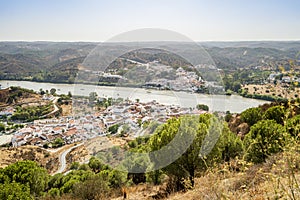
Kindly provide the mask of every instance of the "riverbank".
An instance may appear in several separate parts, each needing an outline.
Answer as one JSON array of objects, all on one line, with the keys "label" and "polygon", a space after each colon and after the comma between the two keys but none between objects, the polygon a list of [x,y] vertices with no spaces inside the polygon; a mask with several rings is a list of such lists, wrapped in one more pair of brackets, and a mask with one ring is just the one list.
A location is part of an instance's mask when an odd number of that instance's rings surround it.
[{"label": "riverbank", "polygon": [[27,89],[31,89],[38,92],[41,89],[50,91],[51,88],[55,88],[58,95],[59,94],[68,94],[70,92],[76,96],[84,96],[88,97],[91,92],[96,92],[99,98],[103,97],[108,98],[106,97],[129,99],[134,101],[138,99],[142,102],[148,102],[154,100],[162,104],[171,105],[177,105],[188,108],[193,108],[199,104],[203,104],[208,105],[211,111],[219,111],[224,112],[229,111],[232,113],[237,113],[241,112],[246,109],[252,107],[256,107],[265,103],[268,103],[268,101],[245,98],[241,96],[235,95],[228,96],[224,95],[214,95],[184,92],[165,90],[159,90],[140,88],[119,87],[103,86],[79,84],[60,84],[36,82],[24,81],[9,81],[1,80],[0,83],[3,87],[17,86],[22,87]]}]

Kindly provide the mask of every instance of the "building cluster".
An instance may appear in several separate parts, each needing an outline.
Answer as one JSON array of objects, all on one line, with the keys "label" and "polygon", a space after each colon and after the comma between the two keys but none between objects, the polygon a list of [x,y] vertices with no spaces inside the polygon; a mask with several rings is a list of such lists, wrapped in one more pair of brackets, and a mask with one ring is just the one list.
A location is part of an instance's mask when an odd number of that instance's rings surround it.
[{"label": "building cluster", "polygon": [[[195,72],[191,71],[187,71],[180,67],[175,71],[175,78],[170,79],[162,77],[160,78],[156,78],[148,82],[146,82],[144,86],[150,88],[168,89],[176,91],[184,91],[193,92],[197,91],[200,86],[205,84],[201,77],[196,74]],[[159,67],[162,69],[166,69],[166,67]],[[160,72],[161,74],[164,72]],[[167,78],[168,74],[166,74]],[[159,69],[156,70],[159,71]],[[166,71],[167,70],[163,71],[166,72]]]},{"label": "building cluster", "polygon": [[25,145],[33,145],[42,147],[46,145],[51,147],[51,146],[59,137],[63,140],[65,144],[69,144],[89,139],[99,135],[104,134],[104,129],[103,129],[101,120],[91,114],[86,116],[78,117],[61,117],[58,119],[50,119],[36,120],[32,123],[28,124],[26,127],[19,130],[15,133],[11,141],[14,148],[15,147]]},{"label": "building cluster", "polygon": [[267,79],[267,82],[274,83],[276,81],[278,81],[278,83],[287,84],[296,83],[300,84],[300,78],[296,76],[288,76],[281,73],[271,73]]},{"label": "building cluster", "polygon": [[200,114],[204,112],[196,109],[184,108],[172,105],[163,105],[154,101],[147,103],[140,103],[129,101],[124,101],[118,104],[109,107],[105,110],[100,112],[95,112],[89,115],[61,117],[57,119],[49,119],[37,120],[16,132],[11,140],[14,147],[25,145],[46,146],[44,145],[51,146],[59,138],[63,140],[65,144],[69,144],[90,139],[99,136],[107,135],[109,127],[110,127],[118,123],[119,133],[125,124],[128,128],[128,134],[133,137],[135,137],[137,132],[142,131],[142,124],[146,122],[155,121],[162,123],[166,122],[170,117],[176,117],[187,114]]}]

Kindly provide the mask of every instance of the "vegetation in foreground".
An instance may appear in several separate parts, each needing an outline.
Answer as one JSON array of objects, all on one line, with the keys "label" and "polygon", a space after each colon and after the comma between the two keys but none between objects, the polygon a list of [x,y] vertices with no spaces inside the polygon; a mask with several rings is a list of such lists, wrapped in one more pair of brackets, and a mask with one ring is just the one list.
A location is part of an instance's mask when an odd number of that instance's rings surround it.
[{"label": "vegetation in foreground", "polygon": [[[123,149],[112,148],[110,161],[102,157],[92,157],[88,164],[73,163],[71,167],[72,171],[66,175],[58,174],[51,176],[37,163],[30,161],[21,161],[0,170],[0,199],[120,199],[122,195],[122,188],[130,198],[137,199],[158,198],[183,199],[249,199],[253,198],[296,199],[300,197],[299,177],[300,163],[299,149],[300,123],[300,100],[271,105],[248,109],[241,113],[239,117],[242,123],[248,124],[249,128],[243,136],[231,131],[232,127],[230,123],[234,120],[232,116],[224,116],[229,123],[224,122],[223,118],[212,114],[203,114],[199,116],[185,116],[171,119],[165,124],[159,126],[150,138],[139,138],[128,143],[128,152],[153,152],[161,149],[169,144],[167,150],[169,155],[178,156],[177,160],[164,168],[146,173],[126,173],[112,168],[103,162],[116,163],[120,158],[119,154]],[[118,167],[124,167],[132,171],[144,172],[156,168],[157,161],[162,159],[159,154],[150,154],[150,156],[130,156],[122,161]],[[138,191],[138,184],[146,184],[142,192]],[[149,188],[158,188],[155,192]],[[208,135],[211,140],[206,140]]]}]

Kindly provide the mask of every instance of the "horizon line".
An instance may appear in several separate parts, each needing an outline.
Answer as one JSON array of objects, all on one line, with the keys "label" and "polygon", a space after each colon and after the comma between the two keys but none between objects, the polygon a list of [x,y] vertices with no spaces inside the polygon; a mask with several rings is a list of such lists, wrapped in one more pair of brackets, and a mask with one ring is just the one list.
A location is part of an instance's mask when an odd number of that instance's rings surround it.
[{"label": "horizon line", "polygon": [[162,40],[152,41],[98,41],[78,40],[74,40],[70,41],[66,40],[0,40],[1,44],[3,42],[12,42],[10,43],[19,42],[37,43],[40,42],[47,42],[52,43],[50,42],[57,43],[122,43],[141,42],[175,42],[192,43],[194,42],[198,43],[202,43],[209,42],[207,43],[220,42],[229,42],[227,43],[234,42],[300,42],[300,39],[290,39],[292,40],[282,39],[277,40],[271,39],[272,40],[265,39],[261,39],[263,40],[209,40],[181,41],[171,41],[173,40],[167,41]]}]

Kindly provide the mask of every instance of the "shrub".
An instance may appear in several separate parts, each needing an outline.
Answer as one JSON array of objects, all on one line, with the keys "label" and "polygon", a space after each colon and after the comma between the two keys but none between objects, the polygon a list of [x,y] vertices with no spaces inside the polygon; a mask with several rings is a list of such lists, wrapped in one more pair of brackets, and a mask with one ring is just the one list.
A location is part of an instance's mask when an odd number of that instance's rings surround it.
[{"label": "shrub", "polygon": [[209,107],[207,105],[203,104],[198,104],[197,107],[198,111],[199,110],[209,111]]},{"label": "shrub", "polygon": [[274,120],[279,124],[283,124],[285,115],[285,111],[283,106],[274,106],[270,108],[264,113],[264,119],[270,120]]},{"label": "shrub", "polygon": [[287,120],[286,125],[285,125],[287,130],[290,134],[292,136],[296,138],[297,139],[299,139],[300,137],[300,115],[298,115],[294,117]]},{"label": "shrub", "polygon": [[250,108],[246,110],[241,113],[241,120],[246,123],[250,126],[254,125],[256,123],[260,120],[262,119],[262,112],[261,108]]},{"label": "shrub", "polygon": [[258,122],[258,123],[251,127],[250,132],[246,136],[244,141],[245,149],[246,150],[245,155],[247,160],[256,163],[264,162],[269,155],[282,151],[288,139],[285,128],[281,125],[276,123],[276,121],[272,120],[263,120]]}]

